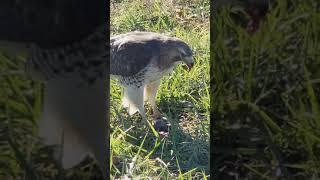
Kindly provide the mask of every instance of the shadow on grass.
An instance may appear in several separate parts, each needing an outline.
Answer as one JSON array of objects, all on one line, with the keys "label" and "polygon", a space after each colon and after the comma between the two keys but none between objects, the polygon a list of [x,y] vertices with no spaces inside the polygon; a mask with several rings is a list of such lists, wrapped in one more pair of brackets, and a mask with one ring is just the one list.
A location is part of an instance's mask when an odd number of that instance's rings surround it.
[{"label": "shadow on grass", "polygon": [[[146,127],[141,121],[139,115],[130,118],[123,121],[123,128],[126,129],[133,127],[130,131],[130,136],[127,136],[126,141],[137,146],[143,144],[142,148],[146,151],[142,154],[147,154],[151,152],[150,159],[155,159],[162,163],[169,172],[177,176],[185,173],[189,173],[193,175],[193,177],[201,176],[204,174],[208,175],[209,169],[209,136],[208,132],[209,130],[208,117],[198,112],[192,103],[188,101],[181,101],[182,98],[170,97],[168,98],[161,98],[159,106],[158,106],[161,111],[163,116],[167,118],[168,121],[171,125],[169,131],[169,135],[166,137],[160,137],[157,139],[150,129],[150,127]],[[120,169],[123,169],[123,163],[120,163],[116,166]],[[157,172],[160,174],[162,170],[161,169]],[[145,142],[144,140],[144,136],[146,136]],[[146,111],[149,111],[148,106]]]}]

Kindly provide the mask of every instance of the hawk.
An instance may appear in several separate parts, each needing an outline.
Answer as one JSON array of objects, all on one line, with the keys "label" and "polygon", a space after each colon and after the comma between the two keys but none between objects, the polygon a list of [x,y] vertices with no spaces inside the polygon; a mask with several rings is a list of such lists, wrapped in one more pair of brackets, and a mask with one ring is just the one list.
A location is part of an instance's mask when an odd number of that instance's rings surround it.
[{"label": "hawk", "polygon": [[184,63],[189,71],[194,65],[193,53],[190,47],[183,41],[175,37],[172,37],[157,33],[149,32],[138,32],[136,31],[114,36],[110,40],[111,53],[110,66],[111,67],[110,71],[111,77],[116,78],[123,87],[123,92],[122,105],[129,109],[129,114],[131,115],[139,111],[143,119],[147,119],[144,107],[144,102],[149,101],[153,111],[153,116],[156,120],[161,115],[156,105],[156,96],[160,83],[162,77],[172,72],[175,67],[180,63]]},{"label": "hawk", "polygon": [[[184,62],[190,70],[194,62],[192,56],[192,52],[188,45],[178,38],[170,37],[156,33],[144,32],[133,32],[112,37],[110,40],[110,50],[109,52],[106,43],[106,36],[104,32],[104,28],[99,28],[91,35],[79,42],[68,45],[63,47],[47,49],[33,47],[26,64],[26,73],[33,79],[45,82],[43,111],[39,123],[39,134],[46,144],[51,145],[61,145],[60,149],[62,156],[62,165],[64,169],[71,168],[80,163],[87,154],[92,154],[102,167],[105,161],[105,129],[109,131],[102,120],[105,118],[107,100],[105,97],[106,76],[107,68],[107,57],[111,52],[110,67],[110,75],[118,78],[120,83],[124,86],[124,92],[123,104],[128,107],[131,114],[137,111],[139,111],[144,119],[146,119],[143,103],[144,99],[148,99],[154,111],[156,116],[161,114],[156,107],[155,98],[157,90],[159,86],[161,77],[171,72],[179,63]],[[60,155],[61,154],[57,154],[57,159]]]},{"label": "hawk", "polygon": [[[109,83],[105,77],[108,68],[109,52],[106,44],[109,40],[107,32],[109,19],[108,10],[109,6],[107,1],[95,0],[91,1],[81,0],[65,0],[61,1],[49,0],[45,3],[41,0],[24,1],[0,0],[0,40],[24,44],[20,47],[15,44],[8,49],[14,48],[16,53],[21,53],[21,50],[29,52],[28,43],[36,44],[31,53],[26,65],[27,74],[34,80],[41,80],[45,83],[43,109],[39,122],[39,134],[47,145],[58,145],[63,144],[62,150],[64,154],[62,160],[63,167],[67,168],[77,164],[85,153],[92,152],[100,164],[105,175],[109,172],[107,150],[107,140],[105,135],[108,130],[106,107],[108,97],[105,93]],[[100,26],[105,26],[94,33],[95,29]],[[7,47],[7,43],[3,44]]]},{"label": "hawk", "polygon": [[[47,145],[59,145],[57,150],[56,158],[62,157],[62,167],[65,169],[71,168],[80,163],[88,154],[94,157],[103,168],[105,167],[106,143],[105,132],[109,130],[106,121],[106,105],[108,101],[105,93],[107,69],[107,61],[109,54],[104,27],[98,29],[93,33],[79,42],[76,42],[70,45],[53,49],[45,49],[36,47],[32,47],[30,55],[26,63],[26,72],[29,77],[34,80],[45,82],[43,107],[41,116],[39,122],[39,135]],[[108,169],[103,169],[103,173],[107,174]]]}]

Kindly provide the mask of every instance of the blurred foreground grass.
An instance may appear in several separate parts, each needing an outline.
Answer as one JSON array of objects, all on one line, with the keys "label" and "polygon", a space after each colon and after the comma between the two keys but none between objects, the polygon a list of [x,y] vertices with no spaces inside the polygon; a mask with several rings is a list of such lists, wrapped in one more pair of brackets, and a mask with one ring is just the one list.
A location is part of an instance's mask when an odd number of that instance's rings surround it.
[{"label": "blurred foreground grass", "polygon": [[320,99],[320,44],[320,23],[319,2],[310,0],[304,1],[296,0],[289,4],[285,1],[276,1],[277,3],[271,10],[258,32],[252,35],[247,34],[243,28],[235,21],[233,17],[242,13],[237,8],[229,6],[219,10],[213,24],[217,35],[214,40],[213,48],[214,60],[212,64],[214,70],[212,87],[213,91],[212,97],[213,121],[211,138],[215,147],[210,151],[215,163],[210,167],[216,170],[213,178],[221,179],[230,178],[269,179],[320,179],[320,111],[319,107]]}]

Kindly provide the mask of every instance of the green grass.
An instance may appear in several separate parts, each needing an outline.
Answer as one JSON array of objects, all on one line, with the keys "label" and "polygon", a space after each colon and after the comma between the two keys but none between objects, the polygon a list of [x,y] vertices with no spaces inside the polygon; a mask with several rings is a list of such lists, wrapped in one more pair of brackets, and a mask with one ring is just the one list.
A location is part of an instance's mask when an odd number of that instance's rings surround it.
[{"label": "green grass", "polygon": [[241,16],[241,11],[235,12],[235,8],[225,7],[219,11],[213,25],[216,34],[213,46],[213,95],[212,109],[214,113],[213,121],[212,138],[215,148],[211,151],[214,161],[213,168],[218,169],[213,178],[219,179],[230,175],[255,179],[308,179],[320,177],[320,116],[319,112],[320,94],[320,77],[319,40],[320,24],[319,4],[312,0],[306,1],[295,0],[290,6],[284,1],[279,1],[270,11],[259,31],[252,35],[247,34],[244,28],[233,18],[235,13]]},{"label": "green grass", "polygon": [[170,75],[163,78],[157,96],[157,103],[159,108],[167,118],[171,125],[169,136],[162,138],[152,132],[150,128],[142,125],[141,119],[139,115],[131,117],[128,116],[121,106],[121,89],[113,79],[111,85],[111,148],[112,152],[111,156],[113,160],[112,164],[111,173],[113,178],[128,177],[143,179],[204,179],[208,177],[209,173],[209,110],[210,106],[209,97],[209,1],[197,1],[180,1],[172,5],[170,1],[131,1],[112,2],[111,10],[111,34],[118,34],[131,31],[148,31],[165,33],[180,38],[188,43],[194,51],[196,64],[192,71],[188,73],[183,68],[179,67]]},{"label": "green grass", "polygon": [[[188,73],[179,66],[171,76],[167,76],[163,79],[157,99],[158,106],[172,124],[169,137],[163,138],[158,137],[149,127],[142,126],[139,116],[128,117],[120,107],[121,89],[112,80],[111,92],[111,160],[111,178],[130,177],[141,179],[204,179],[208,178],[209,150],[209,41],[209,1],[180,1],[173,5],[168,1],[153,1],[149,4],[143,5],[148,1],[113,1],[111,14],[112,34],[117,34],[135,30],[144,30],[165,33],[179,37],[187,42],[194,49],[196,63],[194,70]],[[85,162],[79,167],[71,171],[61,172],[53,161],[50,153],[52,148],[44,146],[38,143],[36,124],[41,110],[42,96],[42,84],[28,80],[23,73],[25,58],[16,54],[0,50],[0,179],[41,179],[56,176],[60,173],[65,173],[68,177],[71,173],[77,179],[90,179],[97,168],[91,162]]]}]

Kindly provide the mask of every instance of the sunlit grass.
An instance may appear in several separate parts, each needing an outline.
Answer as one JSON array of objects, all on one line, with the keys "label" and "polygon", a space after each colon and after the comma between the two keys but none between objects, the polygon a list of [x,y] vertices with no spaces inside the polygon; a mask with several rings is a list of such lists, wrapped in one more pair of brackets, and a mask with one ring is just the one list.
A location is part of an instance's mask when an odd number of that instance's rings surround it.
[{"label": "sunlit grass", "polygon": [[186,72],[183,68],[179,67],[170,75],[163,78],[157,96],[157,103],[159,108],[168,119],[171,124],[170,133],[169,137],[163,138],[156,137],[148,127],[144,126],[139,122],[140,116],[130,117],[121,109],[121,89],[113,80],[111,84],[111,124],[112,136],[111,140],[112,158],[113,159],[111,172],[113,178],[128,177],[143,179],[205,179],[209,174],[209,65],[209,1],[180,1],[176,4],[173,4],[169,1],[122,1],[113,5],[111,12],[111,24],[112,34],[118,34],[131,31],[147,31],[164,33],[169,35],[178,37],[187,42],[194,51],[196,64],[191,72]]},{"label": "sunlit grass", "polygon": [[[120,106],[121,88],[113,82],[110,90],[112,103],[110,107],[111,111],[111,174],[113,178],[132,177],[139,179],[199,179],[208,176],[209,142],[209,135],[208,131],[209,123],[209,91],[208,87],[209,79],[209,5],[208,1],[180,1],[174,6],[168,1],[154,1],[150,4],[144,4],[148,1],[124,1],[117,3],[111,17],[112,21],[112,35],[135,30],[142,30],[166,33],[184,40],[194,49],[196,64],[194,70],[188,73],[179,66],[171,76],[165,77],[162,82],[157,101],[160,108],[164,113],[172,125],[169,138],[160,138],[148,127],[142,126],[138,116],[130,117],[125,114]],[[93,167],[91,163],[85,163],[79,168],[74,171],[63,172],[58,169],[49,153],[53,148],[40,146],[37,137],[37,121],[41,110],[42,98],[42,84],[28,80],[23,72],[24,68],[25,58],[15,57],[15,53],[10,55],[0,52],[0,163],[0,179],[17,178],[38,179],[49,178],[65,172],[68,177],[72,172],[74,177],[88,179],[98,168]]]}]

